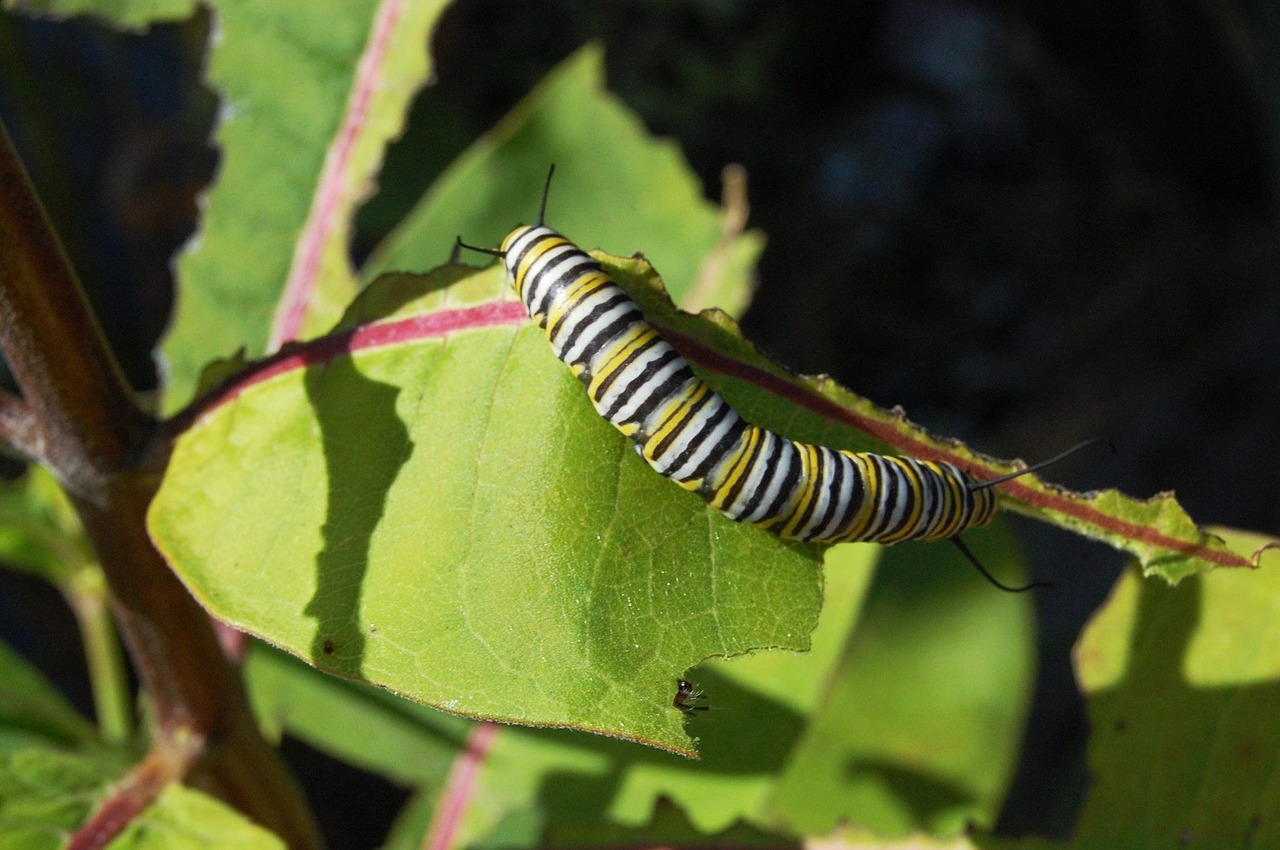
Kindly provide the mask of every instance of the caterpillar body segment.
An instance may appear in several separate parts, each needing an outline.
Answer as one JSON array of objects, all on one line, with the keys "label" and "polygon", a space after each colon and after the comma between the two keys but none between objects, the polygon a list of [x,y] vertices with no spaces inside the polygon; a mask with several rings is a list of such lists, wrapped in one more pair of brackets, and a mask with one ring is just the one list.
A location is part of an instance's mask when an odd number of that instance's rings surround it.
[{"label": "caterpillar body segment", "polygon": [[890,544],[907,540],[944,540],[991,521],[997,507],[994,489],[981,486],[953,464],[829,448],[793,441],[746,421],[690,367],[687,361],[648,324],[639,308],[590,256],[551,228],[540,225],[516,227],[498,249],[508,278],[533,320],[545,330],[554,352],[582,380],[597,412],[635,442],[638,453],[660,474],[697,493],[731,520],[762,525],[783,538],[817,542],[870,541]]}]

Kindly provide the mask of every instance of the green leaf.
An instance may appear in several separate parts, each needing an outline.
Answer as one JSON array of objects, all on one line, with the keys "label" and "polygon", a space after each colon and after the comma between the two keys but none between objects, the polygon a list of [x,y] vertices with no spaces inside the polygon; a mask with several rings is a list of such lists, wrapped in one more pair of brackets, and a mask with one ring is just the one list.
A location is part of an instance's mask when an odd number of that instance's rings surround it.
[{"label": "green leaf", "polygon": [[41,673],[5,644],[0,643],[0,715],[0,754],[37,744],[77,747],[91,747],[97,740],[93,726],[80,716],[65,698]]},{"label": "green leaf", "polygon": [[[518,846],[582,848],[604,846],[705,847],[749,848],[756,847],[766,850],[800,849],[803,845],[799,840],[791,840],[746,824],[738,823],[716,833],[712,841],[692,827],[684,812],[668,801],[659,802],[649,823],[638,829],[593,819],[564,822],[558,820],[551,823],[542,841]],[[500,840],[487,846],[514,846],[509,842]]]},{"label": "green leaf", "polygon": [[106,579],[85,537],[76,511],[50,472],[39,466],[30,466],[19,480],[0,484],[0,558],[8,565],[38,575],[56,586],[65,597],[80,626],[102,736],[115,744],[126,740],[132,726],[132,707],[122,651],[109,609]]},{"label": "green leaf", "polygon": [[67,836],[86,820],[103,794],[112,775],[92,760],[65,753],[33,748],[0,755],[0,850],[55,850],[62,847]]},{"label": "green leaf", "polygon": [[431,826],[437,807],[437,796],[434,789],[416,789],[394,819],[380,850],[420,850],[427,845],[424,840]]},{"label": "green leaf", "polygon": [[[1191,579],[1174,588],[1141,581],[1132,570],[1121,577],[1107,602],[1084,632],[1075,652],[1077,674],[1087,697],[1092,728],[1089,762],[1095,780],[1080,818],[1073,846],[1082,848],[1131,846],[1280,847],[1280,791],[1275,768],[1280,755],[1280,650],[1280,573],[1271,561],[1258,571],[1219,570]],[[1244,531],[1218,530],[1237,554],[1255,552],[1269,540]]]},{"label": "green leaf", "polygon": [[1187,576],[1223,567],[1247,568],[1255,565],[1259,553],[1233,552],[1220,537],[1200,529],[1185,512],[1172,493],[1161,493],[1144,500],[1135,499],[1113,489],[1075,495],[1027,475],[1002,487],[1003,502],[1012,509],[1052,523],[1086,537],[1106,543],[1133,556],[1148,576],[1159,576],[1172,585]]},{"label": "green leaf", "polygon": [[[637,116],[604,88],[602,50],[590,44],[560,64],[496,127],[476,142],[445,172],[397,230],[380,246],[363,269],[367,280],[384,271],[421,271],[449,261],[457,234],[470,244],[494,248],[517,223],[535,221],[549,165],[557,165],[547,207],[547,222],[587,249],[598,246],[625,255],[642,250],[661,272],[677,301],[693,286],[705,261],[717,248],[721,235],[719,211],[707,199],[675,143],[652,138]],[[708,286],[738,311],[749,301],[748,275],[763,244],[758,232],[731,239],[720,250],[727,254]]]},{"label": "green leaf", "polygon": [[827,698],[862,607],[882,547],[869,544],[850,544],[829,550],[825,559],[823,611],[808,654],[760,653],[741,658],[708,660],[687,676],[704,694],[710,710],[690,717],[686,728],[700,739],[700,763],[672,759],[634,762],[621,770],[625,777],[607,808],[620,822],[636,827],[649,823],[665,797],[682,807],[697,834],[718,834],[741,820],[799,835],[774,813],[779,780],[786,774],[813,718]]},{"label": "green leaf", "polygon": [[285,843],[272,833],[252,822],[235,810],[203,793],[175,783],[168,786],[153,805],[147,808],[108,846],[108,850],[234,850],[284,850]]},{"label": "green leaf", "polygon": [[[952,546],[919,543],[887,548],[854,638],[843,647],[844,659],[802,739],[798,741],[769,804],[770,821],[799,835],[824,834],[842,823],[854,823],[880,836],[904,836],[916,832],[956,836],[970,824],[993,825],[1015,767],[1031,693],[1035,667],[1031,598],[995,591]],[[983,563],[1001,577],[1022,572],[1008,533],[997,525],[966,534],[968,544]]]},{"label": "green leaf", "polygon": [[[223,97],[217,141],[222,149],[221,171],[205,202],[200,232],[178,261],[179,289],[174,320],[163,347],[168,364],[167,402],[170,408],[189,398],[204,364],[243,347],[256,356],[265,350],[275,320],[277,333],[305,335],[330,324],[356,291],[346,254],[354,208],[370,190],[387,141],[400,133],[408,101],[429,72],[425,44],[444,0],[315,0],[263,3],[250,0],[216,0],[215,42],[209,58],[209,79]],[[288,281],[290,289],[286,303],[276,310]]]},{"label": "green leaf", "polygon": [[472,723],[416,704],[370,686],[324,674],[286,654],[254,642],[242,667],[255,713],[266,734],[277,737],[284,731],[347,762],[405,784],[440,786],[464,744]]},{"label": "green leaf", "polygon": [[[0,850],[55,850],[64,846],[68,837],[86,821],[108,793],[118,770],[85,757],[34,748],[0,755]],[[172,784],[108,845],[109,850],[279,850],[285,846],[278,838],[223,804],[199,792]]]},{"label": "green leaf", "polygon": [[[405,303],[392,320],[291,350],[207,409],[179,442],[149,518],[153,537],[190,588],[213,614],[333,673],[367,681],[452,712],[512,722],[577,727],[691,753],[670,697],[675,676],[703,658],[763,647],[805,648],[820,603],[815,546],[783,545],[761,529],[736,526],[649,470],[614,429],[596,415],[580,388],[515,302],[494,300],[504,285],[494,268],[446,292],[435,291],[466,272],[454,267],[425,279],[391,278],[352,308],[356,317],[373,304]],[[364,342],[416,323],[432,328],[382,346]]]},{"label": "green leaf", "polygon": [[[476,805],[466,813],[461,845],[542,847],[558,837],[626,831],[616,844],[698,844],[744,823],[768,832],[775,847],[787,839],[827,833],[839,824],[854,824],[867,835],[958,834],[969,821],[991,823],[1003,800],[1022,735],[1034,664],[1030,649],[1030,598],[996,592],[950,547],[916,543],[890,549],[854,543],[832,549],[827,556],[824,610],[809,654],[766,653],[705,663],[688,675],[706,695],[711,710],[688,718],[687,728],[700,739],[701,762],[694,762],[542,730],[505,730],[498,736],[477,780]],[[1016,564],[1007,535],[997,529],[971,534],[973,546],[991,567],[1006,576]],[[664,831],[664,801],[682,810],[683,832]],[[864,609],[870,566],[883,553],[883,562]]]},{"label": "green leaf", "polygon": [[87,570],[97,571],[96,561],[85,539],[77,514],[56,480],[44,467],[30,466],[18,481],[0,483],[0,559],[7,565],[39,576],[67,592],[77,580],[89,580],[79,574]]},{"label": "green leaf", "polygon": [[[706,834],[720,834],[743,822],[768,826],[770,801],[812,714],[823,700],[859,612],[879,547],[857,543],[832,550],[825,571],[823,616],[813,634],[811,653],[759,653],[744,657],[707,662],[686,674],[704,694],[710,710],[687,717],[685,729],[699,738],[701,761],[695,762],[599,739],[589,740],[550,730],[505,729],[497,736],[476,780],[474,799],[482,802],[466,810],[459,845],[535,847],[554,843],[553,837],[617,834],[617,845],[669,844],[676,846],[706,843]],[[669,816],[672,802],[684,813],[677,820]],[[771,834],[768,843],[778,847],[779,835]],[[669,699],[676,689],[674,680],[668,686]]]}]

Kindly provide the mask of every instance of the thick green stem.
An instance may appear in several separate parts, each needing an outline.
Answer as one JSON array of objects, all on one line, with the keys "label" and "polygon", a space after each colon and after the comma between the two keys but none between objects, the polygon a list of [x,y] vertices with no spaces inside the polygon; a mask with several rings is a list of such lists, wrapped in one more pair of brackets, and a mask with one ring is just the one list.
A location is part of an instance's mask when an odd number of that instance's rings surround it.
[{"label": "thick green stem", "polygon": [[111,744],[124,744],[132,734],[133,722],[131,699],[120,643],[108,605],[106,588],[102,586],[101,573],[96,567],[81,570],[67,592],[68,601],[77,619],[86,659],[100,735]]}]

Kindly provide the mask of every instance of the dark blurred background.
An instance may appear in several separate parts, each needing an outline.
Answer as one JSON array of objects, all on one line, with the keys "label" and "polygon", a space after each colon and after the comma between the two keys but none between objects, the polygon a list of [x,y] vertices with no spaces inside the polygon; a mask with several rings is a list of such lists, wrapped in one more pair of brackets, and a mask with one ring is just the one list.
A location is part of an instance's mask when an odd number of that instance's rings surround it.
[{"label": "dark blurred background", "polygon": [[[1280,452],[1267,448],[1280,431],[1280,267],[1280,9],[1267,0],[1123,0],[1065,3],[892,0],[854,4],[717,0],[629,2],[464,0],[451,7],[433,39],[439,80],[415,104],[412,124],[381,176],[383,191],[361,214],[355,255],[364,255],[459,151],[490,126],[558,61],[590,39],[607,43],[609,85],[656,133],[676,137],[714,200],[724,164],[743,163],[750,177],[751,223],[770,237],[745,333],[773,356],[800,372],[829,372],[853,390],[998,457],[1044,458],[1086,437],[1110,438],[1120,452],[1077,454],[1049,476],[1081,490],[1112,485],[1138,497],[1173,488],[1195,520],[1280,533]],[[170,258],[196,226],[196,195],[216,168],[217,154],[207,145],[217,100],[199,81],[208,16],[128,36],[86,21],[44,22],[0,14],[0,109],[132,381],[142,389],[157,383],[151,354],[171,305]],[[1121,562],[1114,553],[1035,523],[1018,524],[1034,570],[1057,587],[1039,595],[1042,673],[1021,767],[999,827],[1006,833],[1068,833],[1087,782],[1083,758],[1087,729],[1067,657],[1082,622],[1104,597]],[[90,702],[75,634],[51,642],[49,623],[72,623],[59,598],[32,580],[0,571],[0,616],[6,640],[41,664],[86,711]],[[366,795],[369,821],[327,824],[333,848],[370,846],[403,793],[292,743],[287,750],[316,800]]]}]

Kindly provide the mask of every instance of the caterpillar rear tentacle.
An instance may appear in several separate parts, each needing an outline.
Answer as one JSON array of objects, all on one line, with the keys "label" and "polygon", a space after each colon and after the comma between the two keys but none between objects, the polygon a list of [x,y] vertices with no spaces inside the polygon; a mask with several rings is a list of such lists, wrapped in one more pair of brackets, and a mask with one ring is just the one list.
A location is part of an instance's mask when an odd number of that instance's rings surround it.
[{"label": "caterpillar rear tentacle", "polygon": [[544,329],[554,352],[583,382],[597,413],[634,441],[637,452],[660,474],[701,496],[718,511],[735,521],[760,525],[783,538],[826,543],[866,541],[890,544],[908,540],[950,540],[993,585],[1010,592],[1022,592],[1046,583],[1010,587],[993,578],[957,535],[990,522],[998,506],[993,485],[1043,467],[1043,463],[998,479],[979,482],[952,463],[829,448],[793,441],[745,420],[691,368],[687,361],[648,323],[639,308],[591,256],[542,222],[547,201],[545,189],[538,224],[514,228],[496,250],[457,244],[501,258],[508,278],[532,320]]}]

